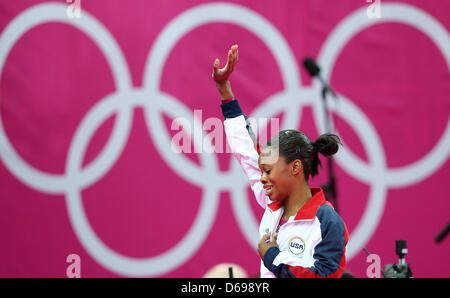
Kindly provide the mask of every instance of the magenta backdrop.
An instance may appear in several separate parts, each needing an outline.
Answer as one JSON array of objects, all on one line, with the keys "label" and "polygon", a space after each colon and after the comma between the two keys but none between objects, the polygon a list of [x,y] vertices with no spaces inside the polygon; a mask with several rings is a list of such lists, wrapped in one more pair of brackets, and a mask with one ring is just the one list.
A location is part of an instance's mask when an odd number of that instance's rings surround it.
[{"label": "magenta backdrop", "polygon": [[[81,1],[81,18],[69,18],[66,1],[0,0],[0,7],[0,227],[0,277],[65,277],[69,253],[81,256],[81,277],[153,276],[164,277],[202,277],[215,263],[230,262],[239,264],[252,276],[258,273],[260,264],[253,232],[262,214],[249,190],[244,197],[233,191],[244,177],[229,164],[235,163],[228,153],[175,155],[149,127],[166,136],[173,136],[170,126],[174,116],[201,109],[203,121],[209,117],[221,117],[217,92],[211,80],[212,63],[216,57],[223,59],[231,44],[239,44],[240,60],[230,82],[247,115],[271,102],[264,110],[293,123],[312,138],[318,137],[317,116],[318,90],[302,68],[302,59],[308,55],[319,59],[334,88],[342,96],[333,119],[345,145],[337,159],[339,210],[350,231],[348,270],[359,277],[366,277],[367,262],[363,247],[380,256],[382,266],[396,262],[395,239],[407,239],[409,251],[407,258],[416,277],[450,277],[450,238],[437,245],[433,239],[450,219],[450,198],[446,189],[450,175],[450,125],[450,73],[450,2],[438,0],[381,1],[380,19],[365,0],[255,1],[191,1],[141,0],[127,1],[111,0]],[[87,136],[82,153],[69,158],[77,134]],[[44,19],[28,30],[20,17],[29,8],[25,21]],[[121,116],[109,110],[117,100],[134,104],[120,106]],[[125,62],[114,74],[106,50],[116,63]],[[316,187],[326,180],[326,169],[311,184]],[[155,58],[146,79],[145,70],[150,52]],[[166,127],[157,127],[158,107]],[[78,157],[83,170],[69,164]],[[93,38],[80,29],[81,25],[92,31]],[[274,110],[287,102],[290,109]],[[187,28],[192,21],[199,21],[198,26]],[[252,216],[244,212],[245,206],[250,206]],[[125,133],[115,133],[115,127],[122,128]],[[85,232],[86,225],[91,227],[92,234]],[[155,71],[160,61],[161,73]],[[80,200],[74,199],[79,190]]]}]

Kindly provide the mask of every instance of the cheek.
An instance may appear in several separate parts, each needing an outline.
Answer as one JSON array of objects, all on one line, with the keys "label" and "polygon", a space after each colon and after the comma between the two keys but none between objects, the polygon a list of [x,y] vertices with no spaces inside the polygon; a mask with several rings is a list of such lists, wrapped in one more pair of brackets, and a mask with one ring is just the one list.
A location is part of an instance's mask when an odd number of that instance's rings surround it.
[{"label": "cheek", "polygon": [[285,182],[285,179],[282,177],[284,176],[279,173],[273,173],[270,177],[270,182],[274,185],[278,187],[280,187],[284,186]]},{"label": "cheek", "polygon": [[272,176],[270,180],[272,184],[276,187],[279,192],[284,192],[288,191],[289,187],[290,184],[288,180],[283,174],[284,173],[277,173]]}]

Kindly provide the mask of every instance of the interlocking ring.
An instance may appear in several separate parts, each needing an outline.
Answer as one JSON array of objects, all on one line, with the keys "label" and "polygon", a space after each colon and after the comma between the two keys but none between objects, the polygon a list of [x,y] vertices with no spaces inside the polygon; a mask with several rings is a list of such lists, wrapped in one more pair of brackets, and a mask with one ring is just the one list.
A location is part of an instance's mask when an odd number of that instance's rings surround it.
[{"label": "interlocking ring", "polygon": [[[174,118],[194,119],[190,110],[174,97],[159,90],[160,80],[167,56],[180,38],[196,27],[215,22],[225,22],[244,27],[259,37],[273,54],[279,66],[285,89],[269,98],[253,111],[252,117],[269,117],[285,112],[282,128],[299,126],[301,116],[297,113],[303,106],[312,105],[317,127],[324,133],[323,110],[318,96],[320,87],[316,82],[309,88],[302,87],[294,55],[280,33],[264,17],[249,9],[235,4],[213,3],[196,6],[179,15],[166,26],[154,43],[146,63],[143,89],[133,88],[125,60],[115,40],[104,26],[86,11],[81,19],[70,19],[65,16],[66,8],[63,4],[47,3],[31,7],[15,18],[0,35],[0,77],[7,56],[15,42],[29,29],[40,24],[53,21],[71,24],[85,33],[96,43],[105,55],[113,73],[117,92],[102,99],[84,116],[70,145],[64,174],[56,175],[43,172],[27,164],[14,150],[7,138],[0,120],[0,157],[10,172],[22,182],[32,188],[42,192],[65,195],[70,219],[77,236],[89,254],[106,268],[116,273],[131,276],[153,276],[169,272],[190,258],[205,240],[213,223],[217,210],[220,191],[227,190],[231,193],[232,207],[240,228],[250,245],[254,246],[258,240],[258,224],[249,204],[246,191],[248,183],[237,163],[233,162],[228,174],[219,170],[217,156],[210,154],[200,154],[200,167],[182,155],[172,152],[170,139],[166,132],[161,114],[165,113]],[[200,209],[192,227],[180,242],[163,254],[148,258],[132,258],[121,255],[112,250],[101,241],[89,225],[81,201],[81,190],[94,184],[110,170],[122,152],[131,130],[133,108],[144,108],[147,127],[163,160],[182,178],[204,190]],[[368,203],[360,222],[351,235],[347,252],[348,261],[357,254],[373,234],[383,211],[387,189],[391,187],[404,187],[423,180],[436,171],[447,159],[450,152],[450,121],[438,143],[426,156],[410,165],[392,169],[387,168],[383,146],[372,124],[362,111],[342,94],[338,105],[331,103],[330,109],[348,122],[361,140],[368,157],[368,164],[362,161],[344,146],[335,159],[343,169],[358,180],[371,186]],[[329,78],[338,54],[353,36],[367,27],[387,21],[399,22],[415,27],[430,37],[442,52],[450,70],[450,38],[444,27],[432,17],[419,9],[405,4],[385,3],[383,7],[383,19],[367,18],[366,9],[359,9],[344,19],[333,31],[325,43],[318,60],[324,67],[325,78]],[[90,140],[99,126],[113,114],[118,114],[111,136],[103,150],[90,164],[82,169],[82,161]],[[203,142],[195,136],[202,136],[201,125],[194,125],[194,142]],[[204,142],[203,146],[211,146],[210,142]]]}]

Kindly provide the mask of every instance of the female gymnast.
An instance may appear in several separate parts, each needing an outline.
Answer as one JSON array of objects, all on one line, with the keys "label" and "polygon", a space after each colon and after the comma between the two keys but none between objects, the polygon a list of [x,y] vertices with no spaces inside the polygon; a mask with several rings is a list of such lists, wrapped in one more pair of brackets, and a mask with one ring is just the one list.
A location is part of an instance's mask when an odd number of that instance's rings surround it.
[{"label": "female gymnast", "polygon": [[221,69],[219,59],[214,60],[212,77],[219,92],[222,101],[221,108],[225,118],[224,123],[227,140],[234,155],[250,180],[251,186],[258,202],[265,210],[259,227],[260,239],[258,249],[261,260],[261,277],[299,278],[304,277],[341,277],[346,267],[345,251],[348,240],[348,233],[345,223],[325,198],[323,190],[319,188],[309,188],[308,179],[318,174],[320,164],[319,153],[325,156],[331,156],[337,152],[341,143],[338,136],[331,134],[323,134],[313,142],[303,133],[295,129],[281,131],[262,147],[259,154],[254,145],[253,134],[238,101],[234,96],[229,79],[238,61],[238,46],[234,44],[228,52],[227,64]]}]

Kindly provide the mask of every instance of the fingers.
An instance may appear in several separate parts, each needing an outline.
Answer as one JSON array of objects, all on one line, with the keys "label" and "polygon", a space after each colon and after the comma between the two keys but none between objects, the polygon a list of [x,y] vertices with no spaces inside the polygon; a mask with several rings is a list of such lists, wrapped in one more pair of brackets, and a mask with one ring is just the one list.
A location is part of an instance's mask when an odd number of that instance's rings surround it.
[{"label": "fingers", "polygon": [[220,60],[216,58],[213,64],[213,77],[214,75],[215,74],[216,74],[220,65]]},{"label": "fingers", "polygon": [[271,233],[268,233],[266,234],[262,237],[260,242],[265,243],[270,242],[270,239]]},{"label": "fingers", "polygon": [[212,77],[214,80],[216,75],[217,75],[219,66],[220,66],[220,60],[216,58],[213,64],[213,68]]},{"label": "fingers", "polygon": [[223,68],[219,69],[220,65],[220,61],[219,59],[215,59],[213,66],[213,72],[212,76],[216,81],[219,80],[227,80],[230,75],[233,71],[238,59],[238,45],[233,45],[228,52],[227,57],[227,62],[225,66]]},{"label": "fingers", "polygon": [[213,68],[216,69],[218,68],[220,64],[220,60],[216,58],[213,65]]},{"label": "fingers", "polygon": [[261,239],[261,243],[269,243],[272,235],[272,233],[268,233],[264,235],[264,237],[263,235]]},{"label": "fingers", "polygon": [[227,63],[223,70],[231,73],[234,69],[234,67],[238,59],[238,47],[237,45],[233,45],[228,52],[227,61]]},{"label": "fingers", "polygon": [[229,65],[230,71],[233,71],[236,63],[237,63],[238,59],[238,45],[233,45],[235,46],[232,46],[229,52],[230,62],[229,60]]},{"label": "fingers", "polygon": [[260,256],[263,260],[265,254],[269,248],[270,249],[272,247],[278,247],[276,240],[278,235],[278,233],[273,233],[273,234],[269,232],[269,233],[263,235],[258,245],[258,251],[260,255]]},{"label": "fingers", "polygon": [[233,45],[235,46],[232,46],[233,58],[235,64],[238,60],[238,45]]},{"label": "fingers", "polygon": [[278,235],[278,233],[277,232],[273,233],[273,236],[271,232],[270,232],[266,234],[261,238],[261,242],[269,243],[270,242],[274,242],[276,243]]}]

